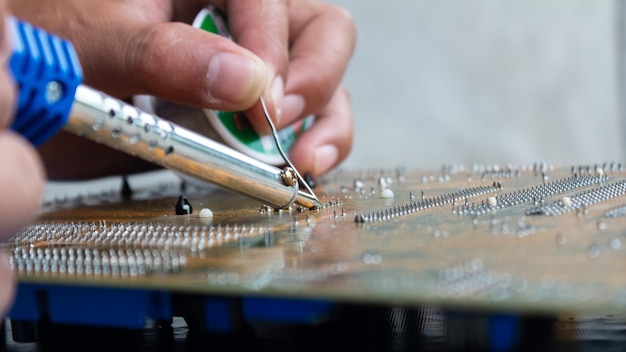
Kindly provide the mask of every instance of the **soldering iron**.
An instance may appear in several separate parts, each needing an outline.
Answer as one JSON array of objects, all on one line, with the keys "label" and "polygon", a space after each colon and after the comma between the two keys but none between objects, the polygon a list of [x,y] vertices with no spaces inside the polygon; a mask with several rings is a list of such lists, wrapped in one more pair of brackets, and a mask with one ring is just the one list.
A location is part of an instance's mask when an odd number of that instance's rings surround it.
[{"label": "soldering iron", "polygon": [[[11,128],[25,137],[37,147],[62,129],[162,166],[210,183],[259,201],[275,208],[285,208],[294,203],[307,208],[313,208],[322,205],[314,194],[307,186],[308,193],[298,189],[304,182],[293,166],[289,165],[282,169],[266,164],[201,135],[144,111],[95,89],[82,84],[82,70],[72,43],[14,18],[8,20],[12,34],[13,52],[9,62],[10,69],[19,89],[15,118]],[[267,120],[271,124],[265,104],[261,98],[261,103]]]}]

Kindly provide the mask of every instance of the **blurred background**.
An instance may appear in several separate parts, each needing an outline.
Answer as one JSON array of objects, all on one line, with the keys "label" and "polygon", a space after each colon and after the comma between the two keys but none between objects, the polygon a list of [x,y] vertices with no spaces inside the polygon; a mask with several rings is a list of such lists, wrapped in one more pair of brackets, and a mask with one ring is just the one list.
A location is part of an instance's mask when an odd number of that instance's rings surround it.
[{"label": "blurred background", "polygon": [[540,162],[569,165],[574,163],[620,162],[624,159],[626,128],[620,99],[624,35],[622,28],[626,15],[624,1],[559,0],[471,1],[436,0],[329,0],[349,10],[357,24],[359,37],[356,50],[344,81],[351,91],[355,121],[355,141],[352,152],[343,167],[390,167],[403,166],[437,168],[444,164],[522,164]]}]

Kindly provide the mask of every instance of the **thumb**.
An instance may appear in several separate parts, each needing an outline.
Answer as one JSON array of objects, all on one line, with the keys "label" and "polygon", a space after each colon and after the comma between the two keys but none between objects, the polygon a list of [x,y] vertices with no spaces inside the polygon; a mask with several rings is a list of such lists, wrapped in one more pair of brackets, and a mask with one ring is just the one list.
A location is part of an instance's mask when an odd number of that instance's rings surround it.
[{"label": "thumb", "polygon": [[[262,60],[249,51],[222,37],[192,27],[182,23],[157,23],[138,29],[128,28],[126,33],[120,35],[129,39],[122,48],[112,40],[110,44],[115,51],[111,51],[99,49],[92,53],[84,52],[82,56],[88,60],[85,69],[86,83],[118,96],[128,96],[134,94],[150,94],[181,103],[229,111],[243,110],[252,106],[264,92],[270,89],[269,72]],[[111,60],[111,52],[118,54]],[[102,62],[109,62],[103,69]],[[129,77],[119,81],[118,77]]]}]

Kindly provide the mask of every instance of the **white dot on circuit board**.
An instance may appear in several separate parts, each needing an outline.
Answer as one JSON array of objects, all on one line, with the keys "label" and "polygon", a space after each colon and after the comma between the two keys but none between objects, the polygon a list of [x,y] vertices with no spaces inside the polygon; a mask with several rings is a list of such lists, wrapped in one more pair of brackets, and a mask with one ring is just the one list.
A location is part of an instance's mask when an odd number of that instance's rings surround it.
[{"label": "white dot on circuit board", "polygon": [[207,208],[203,208],[199,213],[199,217],[202,218],[212,218],[213,216],[213,214],[211,210]]},{"label": "white dot on circuit board", "polygon": [[492,207],[495,207],[497,204],[497,199],[495,197],[491,196],[486,200],[488,200],[488,204]]},{"label": "white dot on circuit board", "polygon": [[562,201],[563,206],[564,206],[568,207],[572,205],[572,201],[570,197],[564,196],[561,201]]},{"label": "white dot on circuit board", "polygon": [[389,189],[386,189],[381,192],[381,198],[393,198],[394,196],[394,195],[393,191]]}]

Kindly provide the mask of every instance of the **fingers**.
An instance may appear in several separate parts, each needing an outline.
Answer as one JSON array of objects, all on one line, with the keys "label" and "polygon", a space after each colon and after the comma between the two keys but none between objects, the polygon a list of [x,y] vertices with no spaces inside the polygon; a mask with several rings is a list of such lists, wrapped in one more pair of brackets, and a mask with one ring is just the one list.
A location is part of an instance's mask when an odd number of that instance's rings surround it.
[{"label": "fingers", "polygon": [[34,150],[26,140],[10,131],[0,131],[0,162],[3,166],[0,170],[0,185],[4,186],[0,203],[0,238],[5,238],[17,232],[31,220],[39,210],[43,193],[44,177],[44,172],[38,156]]},{"label": "fingers", "polygon": [[[269,71],[270,79],[263,92],[263,96],[274,123],[279,124],[281,119],[284,90],[284,86],[287,79],[289,59],[289,14],[286,0],[264,0],[260,1],[238,0],[231,0],[226,4],[229,15],[228,19],[231,33],[237,43],[253,52],[265,62]],[[247,112],[251,122],[259,131],[268,132],[268,127],[258,103],[254,108]]]},{"label": "fingers", "polygon": [[356,40],[356,31],[355,26],[348,12],[334,5],[311,1],[291,1],[290,18],[291,47],[290,52],[289,74],[285,87],[281,122],[278,128],[291,124],[298,119],[316,112],[326,105],[335,90],[340,83],[354,49]]},{"label": "fingers", "polygon": [[335,92],[328,104],[316,117],[315,123],[303,134],[297,140],[290,153],[290,157],[295,167],[303,173],[308,172],[314,177],[320,176],[335,167],[348,156],[352,145],[353,131],[353,120],[349,92],[341,85]]},{"label": "fingers", "polygon": [[[259,58],[247,50],[217,35],[202,31],[182,23],[161,23],[144,27],[134,32],[129,28],[130,41],[124,48],[124,53],[117,64],[111,70],[119,69],[128,78],[127,82],[134,82],[140,86],[131,90],[135,93],[138,91],[166,98],[177,102],[224,110],[243,110],[254,104],[267,86],[269,78],[266,66]],[[119,78],[100,75],[98,85],[103,86],[119,84]],[[97,63],[99,58],[95,58],[89,62]],[[98,64],[98,71],[103,70]]]}]

